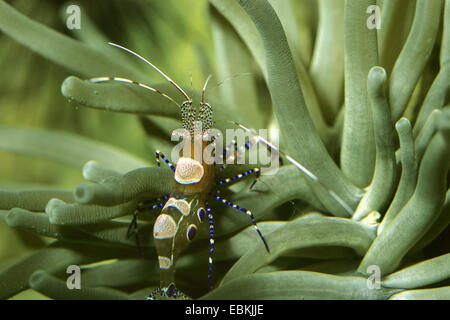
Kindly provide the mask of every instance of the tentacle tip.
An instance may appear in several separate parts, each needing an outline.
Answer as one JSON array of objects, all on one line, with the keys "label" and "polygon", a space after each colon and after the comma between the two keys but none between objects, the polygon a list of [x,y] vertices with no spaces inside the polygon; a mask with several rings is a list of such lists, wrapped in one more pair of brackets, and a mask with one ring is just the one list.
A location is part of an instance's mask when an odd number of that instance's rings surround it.
[{"label": "tentacle tip", "polygon": [[369,73],[370,75],[378,77],[385,78],[386,76],[386,72],[384,68],[380,66],[374,66],[370,69]]},{"label": "tentacle tip", "polygon": [[78,203],[85,204],[89,202],[92,198],[94,193],[91,186],[87,184],[83,183],[79,185],[74,189],[73,195],[75,199]]},{"label": "tentacle tip", "polygon": [[53,198],[49,200],[45,208],[45,212],[50,215],[51,215],[54,210],[60,207],[66,203],[61,200],[56,198]]},{"label": "tentacle tip", "polygon": [[8,226],[13,227],[18,227],[20,226],[19,215],[19,211],[22,209],[16,208],[12,208],[7,214],[5,218],[5,221]]},{"label": "tentacle tip", "polygon": [[95,176],[94,172],[98,171],[101,168],[99,163],[93,160],[90,160],[83,166],[82,173],[83,178],[87,180],[92,181]]},{"label": "tentacle tip", "polygon": [[397,131],[402,129],[405,128],[411,128],[411,124],[409,120],[407,118],[403,117],[402,117],[395,123],[395,127],[397,130]]},{"label": "tentacle tip", "polygon": [[73,84],[81,80],[74,76],[70,76],[65,79],[64,80],[61,86],[61,93],[66,97],[70,97],[70,89],[71,89]]},{"label": "tentacle tip", "polygon": [[28,282],[30,287],[34,289],[39,287],[43,281],[44,281],[47,276],[48,275],[46,271],[42,270],[37,270],[29,277],[29,281]]},{"label": "tentacle tip", "polygon": [[373,66],[370,70],[368,74],[368,86],[369,90],[372,86],[373,89],[378,88],[383,85],[386,81],[387,77],[386,72],[384,68],[377,66]]}]

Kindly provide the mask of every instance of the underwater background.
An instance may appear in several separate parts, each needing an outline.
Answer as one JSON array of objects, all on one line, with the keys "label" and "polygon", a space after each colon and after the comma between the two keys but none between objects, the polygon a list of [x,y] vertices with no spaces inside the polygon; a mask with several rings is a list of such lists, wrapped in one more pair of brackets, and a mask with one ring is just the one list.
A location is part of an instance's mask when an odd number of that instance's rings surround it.
[{"label": "underwater background", "polygon": [[[145,299],[159,284],[159,269],[151,232],[157,212],[145,212],[139,219],[143,257],[139,259],[134,238],[125,238],[130,216],[139,201],[169,194],[174,178],[169,169],[141,171],[137,169],[156,166],[154,154],[157,148],[169,156],[174,144],[170,140],[171,131],[181,126],[179,110],[159,95],[121,83],[92,84],[83,80],[101,76],[121,76],[149,84],[182,102],[176,91],[159,74],[134,57],[107,45],[108,40],[138,52],[169,75],[198,101],[202,87],[209,74],[213,76],[206,93],[219,129],[235,128],[223,120],[233,120],[252,128],[279,128],[280,148],[319,178],[315,182],[285,159],[275,175],[261,177],[250,191],[251,178],[220,190],[224,196],[253,212],[272,252],[268,255],[246,215],[214,203],[216,245],[214,259],[213,290],[207,293],[209,240],[203,234],[179,257],[176,276],[177,286],[190,297],[209,299],[450,299],[450,200],[448,171],[450,163],[450,0],[182,0],[61,1],[17,0],[0,3],[0,299]],[[66,285],[68,265],[81,265],[81,289],[69,290]],[[81,28],[70,30],[67,25],[70,4],[81,8]],[[87,203],[78,202],[75,191],[87,185],[98,193]],[[232,164],[227,175],[238,174],[252,167]],[[372,28],[377,10],[380,15],[381,29]],[[337,202],[334,193],[345,203]]]}]

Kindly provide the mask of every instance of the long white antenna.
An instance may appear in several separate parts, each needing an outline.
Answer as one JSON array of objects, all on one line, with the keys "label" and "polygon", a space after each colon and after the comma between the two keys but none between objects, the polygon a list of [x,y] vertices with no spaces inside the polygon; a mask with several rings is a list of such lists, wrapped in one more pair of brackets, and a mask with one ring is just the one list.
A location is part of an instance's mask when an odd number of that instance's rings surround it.
[{"label": "long white antenna", "polygon": [[252,130],[239,123],[232,120],[224,120],[234,124],[238,126],[248,132],[253,133],[257,140],[267,146],[276,151],[280,154],[284,156],[287,160],[302,172],[313,181],[317,183],[325,189],[340,205],[342,207],[351,215],[353,214],[353,210],[347,205],[345,201],[341,198],[332,190],[323,183],[319,178],[289,155],[280,150],[274,145],[267,140],[253,132]]},{"label": "long white antenna", "polygon": [[202,92],[201,101],[201,105],[205,104],[204,103],[204,100],[205,92],[207,85],[212,76],[210,75],[209,75],[205,82]]},{"label": "long white antenna", "polygon": [[110,81],[114,81],[123,82],[139,86],[146,89],[159,94],[166,98],[178,106],[179,106],[179,104],[169,96],[163,92],[159,91],[159,90],[142,83],[132,80],[126,78],[118,77],[113,77],[108,76],[104,77],[97,77],[89,79],[90,82],[97,83]]},{"label": "long white antenna", "polygon": [[176,88],[177,88],[184,97],[190,102],[192,101],[190,98],[182,88],[178,85],[168,76],[158,68],[149,61],[133,51],[120,45],[110,42],[108,42],[108,44],[123,50],[137,57],[149,65],[158,72],[168,81]]}]

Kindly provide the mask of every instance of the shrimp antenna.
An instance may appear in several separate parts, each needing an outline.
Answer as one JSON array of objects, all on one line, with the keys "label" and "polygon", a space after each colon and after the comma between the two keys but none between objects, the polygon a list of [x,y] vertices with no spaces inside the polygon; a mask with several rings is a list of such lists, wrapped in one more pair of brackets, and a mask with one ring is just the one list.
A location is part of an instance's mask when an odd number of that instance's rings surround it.
[{"label": "shrimp antenna", "polygon": [[225,83],[226,82],[234,79],[237,78],[244,76],[252,76],[255,74],[249,73],[238,73],[240,74],[235,74],[227,77],[222,80],[223,81],[218,82],[216,86],[212,89],[215,89],[219,87]]},{"label": "shrimp antenna", "polygon": [[209,81],[212,76],[210,75],[209,75],[206,81],[202,90],[202,94],[201,98],[200,109],[198,115],[198,120],[202,122],[202,131],[206,133],[206,130],[210,129],[214,123],[213,118],[213,114],[212,107],[207,103],[204,100],[206,88]]},{"label": "shrimp antenna", "polygon": [[201,102],[202,106],[204,104],[204,100],[205,92],[207,85],[212,76],[210,75],[209,75],[205,82],[204,86],[202,90]]},{"label": "shrimp antenna", "polygon": [[123,82],[139,86],[146,89],[159,94],[161,95],[172,102],[178,106],[179,106],[179,103],[178,103],[169,96],[163,92],[159,91],[159,90],[142,83],[132,80],[126,78],[106,76],[107,77],[97,77],[87,80],[93,83],[107,82],[110,81]]},{"label": "shrimp antenna", "polygon": [[137,57],[149,65],[158,72],[168,81],[187,99],[187,101],[191,102],[192,101],[185,91],[178,85],[168,76],[158,68],[149,61],[140,55],[129,49],[117,44],[110,42],[108,42],[108,44],[123,50]]},{"label": "shrimp antenna", "polygon": [[274,150],[284,157],[292,164],[307,176],[311,180],[315,182],[324,188],[336,202],[338,202],[341,206],[343,208],[351,215],[353,214],[353,210],[347,205],[347,203],[332,190],[322,182],[319,178],[289,155],[279,149],[269,141],[258,135],[254,131],[235,121],[231,120],[223,120],[227,122],[232,123],[246,131],[253,134],[257,141],[268,147],[272,150]]}]

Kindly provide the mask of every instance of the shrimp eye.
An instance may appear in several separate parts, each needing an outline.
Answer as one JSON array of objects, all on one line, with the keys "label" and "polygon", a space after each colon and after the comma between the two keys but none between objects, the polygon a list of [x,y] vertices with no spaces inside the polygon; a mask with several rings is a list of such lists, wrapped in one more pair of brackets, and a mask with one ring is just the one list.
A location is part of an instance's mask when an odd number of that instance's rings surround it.
[{"label": "shrimp eye", "polygon": [[195,236],[197,229],[197,227],[193,224],[192,224],[188,227],[186,235],[188,240],[191,241],[192,241]]},{"label": "shrimp eye", "polygon": [[206,214],[205,209],[203,208],[199,208],[197,211],[197,215],[200,222],[203,222],[205,218]]}]

